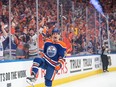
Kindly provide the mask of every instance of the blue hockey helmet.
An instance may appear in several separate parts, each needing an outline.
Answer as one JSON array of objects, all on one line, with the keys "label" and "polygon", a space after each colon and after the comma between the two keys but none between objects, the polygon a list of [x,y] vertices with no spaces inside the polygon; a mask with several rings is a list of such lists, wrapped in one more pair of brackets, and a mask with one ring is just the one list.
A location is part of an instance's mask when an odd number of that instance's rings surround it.
[{"label": "blue hockey helmet", "polygon": [[52,31],[52,35],[54,33],[60,33],[60,30],[58,28],[54,28]]}]

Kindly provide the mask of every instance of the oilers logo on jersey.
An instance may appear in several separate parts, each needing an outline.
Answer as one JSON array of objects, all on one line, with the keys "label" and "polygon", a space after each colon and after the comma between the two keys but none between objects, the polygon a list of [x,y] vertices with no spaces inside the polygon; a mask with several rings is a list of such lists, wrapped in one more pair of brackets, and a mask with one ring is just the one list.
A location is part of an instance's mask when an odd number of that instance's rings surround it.
[{"label": "oilers logo on jersey", "polygon": [[56,47],[54,46],[49,46],[47,49],[47,55],[50,57],[54,57],[56,55],[57,51]]}]

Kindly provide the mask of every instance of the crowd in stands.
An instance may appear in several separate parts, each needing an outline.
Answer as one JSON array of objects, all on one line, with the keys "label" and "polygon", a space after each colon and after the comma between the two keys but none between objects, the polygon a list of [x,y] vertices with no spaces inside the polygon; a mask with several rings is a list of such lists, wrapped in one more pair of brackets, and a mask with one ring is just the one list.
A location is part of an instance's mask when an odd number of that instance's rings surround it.
[{"label": "crowd in stands", "polygon": [[[11,57],[17,59],[32,58],[38,56],[38,47],[40,51],[41,50],[43,49],[43,45],[46,39],[50,37],[52,29],[58,26],[57,23],[57,4],[56,0],[38,0],[38,19],[37,21],[36,8],[36,4],[35,0],[11,0],[11,30],[9,30],[9,6],[8,0],[0,0],[0,22],[3,22],[5,31],[9,34],[8,39],[7,37],[4,43],[3,41],[3,46],[6,57],[7,50],[9,54],[9,49],[12,49],[10,50],[13,56],[13,54],[17,57]],[[107,22],[105,18],[101,16],[99,21],[99,15],[97,11],[93,8],[91,4],[87,3],[88,2],[84,3],[80,0],[80,3],[75,0],[73,0],[74,2],[74,9],[76,10],[72,10],[72,1],[70,0],[60,0],[60,5],[62,2],[63,8],[63,12],[62,19],[63,21],[61,25],[61,22],[59,28],[61,32],[61,40],[63,40],[67,45],[67,55],[77,55],[92,54],[96,54],[100,52],[101,44],[103,45],[107,45],[108,39],[108,33],[106,32],[109,32],[110,42],[110,47],[112,52],[116,52],[116,10],[115,12],[116,7],[115,5],[110,9],[106,11],[109,16],[108,24],[109,26],[109,31],[107,31]],[[105,9],[110,5],[106,5],[103,2],[103,7],[104,5]],[[60,15],[60,23],[61,21],[61,13]],[[39,29],[37,29],[37,24],[38,26]],[[9,43],[12,45],[7,44],[5,43]],[[88,12],[87,9],[86,9],[88,6]],[[95,14],[96,11],[96,16]],[[38,25],[37,23],[38,20]]]}]

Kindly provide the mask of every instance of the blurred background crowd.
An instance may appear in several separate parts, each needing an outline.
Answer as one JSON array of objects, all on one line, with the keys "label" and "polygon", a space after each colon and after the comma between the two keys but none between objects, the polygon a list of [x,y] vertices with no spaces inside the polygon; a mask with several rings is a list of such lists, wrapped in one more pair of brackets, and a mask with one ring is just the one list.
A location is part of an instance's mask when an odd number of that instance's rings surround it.
[{"label": "blurred background crowd", "polygon": [[[36,5],[36,0],[11,0],[11,5],[9,5],[9,1],[7,0],[0,0],[0,24],[1,22],[0,29],[0,49],[2,54],[1,55],[0,54],[1,58],[0,60],[5,59],[7,60],[12,59],[19,59],[32,58],[38,55],[38,50],[43,50],[43,46],[46,39],[51,37],[51,32],[53,28],[57,27],[60,29],[61,33],[61,37],[60,39],[66,43],[67,47],[67,56],[76,55],[78,55],[98,54],[101,52],[101,48],[103,45],[107,46],[111,53],[116,53],[116,1],[114,0],[100,0],[104,9],[105,13],[105,14],[108,18],[108,22],[103,16],[98,13],[95,9],[89,2],[89,0],[42,0],[38,0],[38,8]],[[59,1],[59,5],[58,6],[58,1]]]}]

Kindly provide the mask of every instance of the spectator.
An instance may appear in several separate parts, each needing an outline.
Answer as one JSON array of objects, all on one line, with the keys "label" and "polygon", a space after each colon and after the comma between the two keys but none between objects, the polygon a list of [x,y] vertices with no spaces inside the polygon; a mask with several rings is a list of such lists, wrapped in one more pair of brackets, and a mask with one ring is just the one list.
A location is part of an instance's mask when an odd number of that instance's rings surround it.
[{"label": "spectator", "polygon": [[[24,48],[25,50],[24,46],[25,42],[23,41],[24,37],[23,35],[17,36],[15,34],[14,38],[16,46],[17,44],[16,53],[16,59],[25,59],[26,58],[25,55],[25,51]],[[16,32],[17,32],[17,31],[16,30]]]},{"label": "spectator", "polygon": [[29,47],[30,45],[29,50],[29,58],[34,58],[38,56],[38,49],[37,36],[38,38],[37,34],[36,34],[34,29],[30,29],[29,32],[30,40],[28,41]]},{"label": "spectator", "polygon": [[[3,45],[3,41],[5,41],[5,40],[8,36],[7,32],[5,30],[5,25],[2,21],[0,25],[1,26],[0,33],[0,60],[4,60],[4,55],[3,57],[4,50]],[[7,26],[7,25],[6,24],[6,26]]]}]

